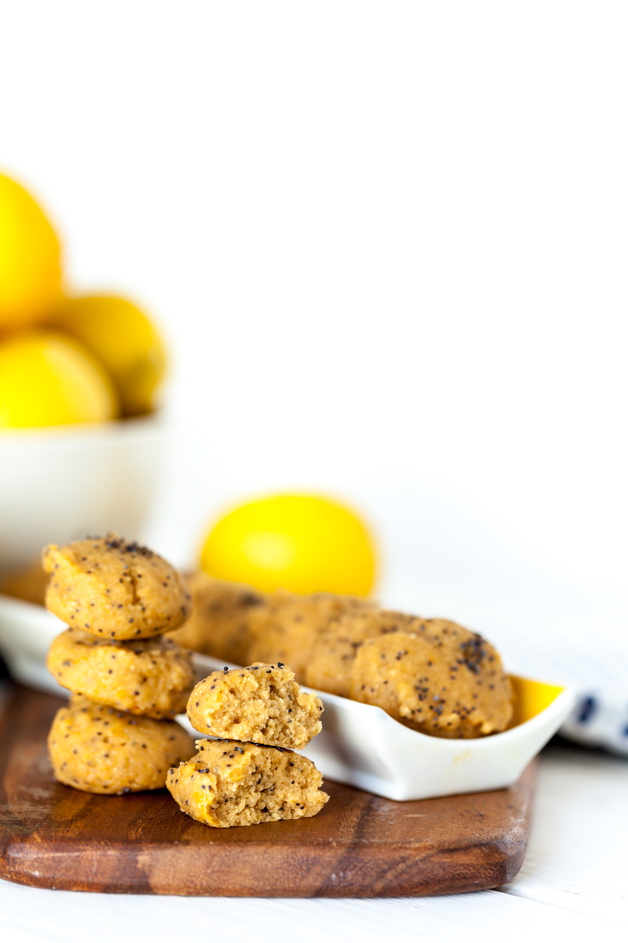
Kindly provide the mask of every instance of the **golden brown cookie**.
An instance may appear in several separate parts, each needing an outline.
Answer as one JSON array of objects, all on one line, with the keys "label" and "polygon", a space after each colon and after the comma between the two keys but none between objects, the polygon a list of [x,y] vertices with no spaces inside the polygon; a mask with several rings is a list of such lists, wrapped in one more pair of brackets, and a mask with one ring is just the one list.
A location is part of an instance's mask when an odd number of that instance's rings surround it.
[{"label": "golden brown cookie", "polygon": [[49,755],[55,777],[60,782],[84,791],[102,794],[118,794],[163,788],[168,768],[192,755],[194,751],[193,739],[174,721],[159,721],[144,717],[139,717],[97,704],[75,694],[67,706],[62,707],[55,716],[48,738]]},{"label": "golden brown cookie", "polygon": [[320,633],[335,619],[345,613],[373,609],[374,603],[366,599],[352,596],[323,593],[300,595],[283,590],[278,590],[267,597],[266,604],[256,612],[252,633],[252,640],[249,650],[249,662],[281,662],[290,666],[299,682],[305,683],[307,668]]},{"label": "golden brown cookie", "polygon": [[213,736],[301,750],[322,728],[321,717],[323,706],[319,697],[301,690],[290,668],[279,663],[275,665],[259,663],[249,667],[213,672],[194,687],[188,703],[187,714],[192,726],[200,732]]},{"label": "golden brown cookie", "polygon": [[48,669],[60,685],[77,694],[82,694],[94,701],[128,712],[157,719],[173,717],[184,710],[194,682],[194,671],[191,653],[170,639],[158,638],[121,641],[96,637],[78,629],[68,629],[56,637],[50,645],[47,660]]},{"label": "golden brown cookie", "polygon": [[410,632],[421,631],[420,627],[424,621],[418,617],[372,607],[362,607],[347,611],[321,628],[309,657],[305,671],[305,684],[326,692],[349,697],[351,667],[357,651],[366,639],[401,630]]},{"label": "golden brown cookie", "polygon": [[166,786],[182,810],[199,822],[215,827],[242,826],[312,816],[319,812],[330,797],[320,789],[323,778],[312,762],[304,756],[281,748],[221,739],[197,741],[198,753],[192,759],[168,771]]},{"label": "golden brown cookie", "polygon": [[38,558],[30,564],[5,574],[0,585],[0,592],[12,597],[43,606],[45,598],[45,594],[49,578],[42,568],[41,562]]},{"label": "golden brown cookie", "polygon": [[128,542],[112,533],[102,537],[77,541],[60,548],[53,544],[45,548],[42,555],[43,568],[51,576],[46,595],[46,607],[71,627],[83,630],[95,635],[122,640],[151,637],[177,628],[190,614],[190,596],[183,580],[172,566],[154,552],[134,542]]},{"label": "golden brown cookie", "polygon": [[249,655],[255,612],[265,606],[266,596],[243,584],[213,578],[201,571],[187,578],[187,582],[192,598],[192,611],[188,620],[170,635],[181,644],[191,649],[234,664],[244,665],[250,662]]},{"label": "golden brown cookie", "polygon": [[378,706],[404,724],[424,733],[445,738],[475,738],[504,730],[512,717],[512,691],[510,681],[493,646],[479,635],[453,623],[441,619],[424,621],[425,631],[413,635],[406,632],[394,632],[365,640],[358,649],[352,662],[349,694],[353,699]]}]

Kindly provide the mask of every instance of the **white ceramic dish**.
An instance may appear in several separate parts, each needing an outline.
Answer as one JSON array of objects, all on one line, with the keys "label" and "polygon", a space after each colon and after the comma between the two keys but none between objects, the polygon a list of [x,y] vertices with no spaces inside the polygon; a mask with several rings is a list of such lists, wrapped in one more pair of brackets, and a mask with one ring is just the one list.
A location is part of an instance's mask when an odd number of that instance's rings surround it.
[{"label": "white ceramic dish", "polygon": [[[316,690],[324,704],[323,730],[303,752],[312,759],[325,777],[395,800],[418,799],[503,788],[515,782],[528,764],[571,713],[576,698],[570,689],[514,677],[517,700],[516,724],[503,733],[476,740],[447,740],[421,734],[402,725],[378,708]],[[50,643],[65,625],[41,607],[0,595],[0,649],[15,680],[58,695],[68,695],[45,669],[45,658]],[[202,675],[223,667],[224,662],[198,655],[195,664]],[[185,718],[178,718],[194,733]]]},{"label": "white ceramic dish", "polygon": [[48,542],[63,543],[92,534],[115,530],[129,539],[140,538],[154,498],[164,440],[164,419],[157,413],[145,417],[95,424],[80,424],[32,429],[0,429],[0,571],[29,564]]}]

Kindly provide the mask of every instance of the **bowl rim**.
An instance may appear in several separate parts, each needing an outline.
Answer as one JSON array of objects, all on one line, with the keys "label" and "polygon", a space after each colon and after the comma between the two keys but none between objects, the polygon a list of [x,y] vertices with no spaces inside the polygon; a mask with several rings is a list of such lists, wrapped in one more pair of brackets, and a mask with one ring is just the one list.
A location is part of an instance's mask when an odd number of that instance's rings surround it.
[{"label": "bowl rim", "polygon": [[70,423],[46,426],[26,427],[0,427],[0,449],[4,446],[12,446],[18,443],[40,443],[51,440],[55,443],[101,438],[110,438],[116,435],[126,435],[163,425],[165,412],[161,407],[148,413],[136,416],[93,422]]}]

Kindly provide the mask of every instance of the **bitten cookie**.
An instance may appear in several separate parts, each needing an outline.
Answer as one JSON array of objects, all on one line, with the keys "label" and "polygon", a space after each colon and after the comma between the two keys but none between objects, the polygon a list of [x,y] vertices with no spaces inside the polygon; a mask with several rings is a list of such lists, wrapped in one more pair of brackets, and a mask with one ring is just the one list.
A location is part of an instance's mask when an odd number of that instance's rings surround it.
[{"label": "bitten cookie", "polygon": [[323,706],[319,697],[301,690],[291,669],[279,663],[275,665],[258,663],[249,667],[213,672],[195,686],[188,702],[187,714],[192,726],[200,732],[214,736],[300,750],[322,729],[321,717]]},{"label": "bitten cookie", "polygon": [[423,633],[413,635],[403,632],[396,632],[365,640],[357,651],[351,667],[350,695],[353,699],[378,706],[404,724],[423,733],[446,738],[475,738],[504,730],[511,718],[513,709],[511,685],[495,649],[479,635],[446,620],[425,620]]},{"label": "bitten cookie", "polygon": [[163,788],[168,768],[192,755],[194,751],[194,741],[175,721],[161,721],[130,715],[105,706],[96,704],[83,697],[74,695],[67,706],[61,708],[55,716],[48,738],[48,751],[55,777],[59,782],[87,792],[103,794],[118,794]]},{"label": "bitten cookie", "polygon": [[321,593],[299,595],[283,590],[278,590],[268,596],[265,605],[255,613],[248,663],[257,662],[282,662],[291,666],[298,681],[304,683],[308,665],[319,635],[332,621],[345,613],[373,609],[375,603],[359,597]]},{"label": "bitten cookie", "polygon": [[204,824],[216,827],[242,826],[312,816],[319,812],[330,797],[320,789],[323,778],[312,762],[304,756],[282,748],[222,739],[197,741],[198,753],[192,759],[168,771],[166,786],[182,810],[196,820]]},{"label": "bitten cookie", "polygon": [[178,629],[171,633],[171,637],[188,648],[239,665],[244,665],[250,662],[249,654],[255,615],[265,605],[266,596],[243,584],[216,579],[200,571],[186,579],[192,598],[192,611],[188,620]]},{"label": "bitten cookie", "polygon": [[164,638],[142,639],[124,642],[96,637],[78,629],[68,629],[56,637],[50,645],[47,660],[48,669],[60,685],[77,694],[82,694],[94,701],[128,712],[157,719],[173,717],[184,710],[194,682],[194,671],[191,653],[172,640]]},{"label": "bitten cookie", "polygon": [[104,537],[76,541],[63,547],[49,545],[42,553],[42,566],[51,577],[46,594],[46,607],[71,627],[83,630],[95,635],[122,640],[151,637],[177,628],[190,613],[190,595],[182,579],[174,568],[156,553],[134,542],[128,542],[112,533]]},{"label": "bitten cookie", "polygon": [[358,650],[366,639],[401,630],[411,632],[420,631],[420,626],[425,621],[418,617],[372,607],[373,608],[356,608],[346,611],[320,629],[308,660],[305,671],[305,684],[326,692],[350,698],[350,679],[352,664]]}]

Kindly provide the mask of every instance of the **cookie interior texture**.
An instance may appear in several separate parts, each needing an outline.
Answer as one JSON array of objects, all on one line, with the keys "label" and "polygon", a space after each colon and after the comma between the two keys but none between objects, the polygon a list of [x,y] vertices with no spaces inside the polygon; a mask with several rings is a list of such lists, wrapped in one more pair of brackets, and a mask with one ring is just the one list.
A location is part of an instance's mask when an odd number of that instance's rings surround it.
[{"label": "cookie interior texture", "polygon": [[322,728],[321,717],[323,706],[319,697],[301,690],[295,679],[293,671],[280,663],[275,665],[258,663],[249,667],[213,672],[194,687],[188,703],[187,714],[192,726],[200,732],[214,736],[301,750]]},{"label": "cookie interior texture", "polygon": [[123,640],[150,637],[176,629],[189,616],[191,605],[190,594],[182,578],[174,568],[156,553],[134,542],[128,542],[113,533],[102,537],[77,541],[62,547],[50,544],[42,553],[42,566],[50,576],[45,599],[47,608],[70,626],[96,635]]},{"label": "cookie interior texture", "polygon": [[312,816],[319,812],[330,797],[321,790],[322,776],[311,761],[303,756],[286,749],[232,740],[197,740],[198,753],[191,759],[168,771],[166,786],[181,809],[197,821],[215,827],[243,826]]}]

